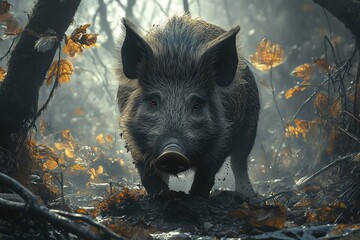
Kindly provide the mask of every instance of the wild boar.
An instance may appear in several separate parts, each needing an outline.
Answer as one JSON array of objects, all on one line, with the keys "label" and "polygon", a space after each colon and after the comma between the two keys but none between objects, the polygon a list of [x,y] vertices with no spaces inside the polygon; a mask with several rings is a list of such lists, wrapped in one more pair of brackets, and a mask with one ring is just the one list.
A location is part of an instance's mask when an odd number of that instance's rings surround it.
[{"label": "wild boar", "polygon": [[120,126],[146,191],[151,194],[168,190],[168,177],[190,169],[194,170],[195,174],[190,193],[196,195],[207,197],[214,184],[214,178],[227,157],[231,157],[231,168],[234,174],[236,190],[248,199],[253,199],[255,195],[247,172],[247,158],[253,146],[256,135],[259,111],[259,94],[254,78],[238,48],[236,37],[241,27],[237,26],[228,31],[200,19],[194,19],[187,15],[172,16],[165,24],[153,27],[143,36],[129,19],[122,19],[125,34],[121,48],[121,58],[117,67],[119,86],[117,95],[120,114]]}]

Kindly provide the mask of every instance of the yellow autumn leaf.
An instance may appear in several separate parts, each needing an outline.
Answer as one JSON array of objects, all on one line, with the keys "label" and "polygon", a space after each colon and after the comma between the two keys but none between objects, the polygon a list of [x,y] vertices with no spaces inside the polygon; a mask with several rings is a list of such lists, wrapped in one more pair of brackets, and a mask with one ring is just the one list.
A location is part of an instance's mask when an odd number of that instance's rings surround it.
[{"label": "yellow autumn leaf", "polygon": [[122,159],[120,159],[119,162],[121,166],[124,166],[125,165],[125,161]]},{"label": "yellow autumn leaf", "polygon": [[295,76],[303,79],[302,85],[309,84],[307,83],[311,80],[313,73],[313,69],[311,64],[306,63],[298,66],[293,70],[292,74]]},{"label": "yellow autumn leaf", "polygon": [[310,126],[308,121],[297,119],[294,120],[295,126],[289,126],[285,129],[286,133],[285,133],[287,137],[294,137],[298,138],[300,135],[306,140],[307,135],[309,131]]},{"label": "yellow autumn leaf", "polygon": [[70,139],[68,140],[72,139],[72,137],[71,133],[69,129],[65,129],[61,131],[62,136],[66,139]]},{"label": "yellow autumn leaf", "polygon": [[63,52],[67,54],[71,57],[76,56],[74,55],[82,53],[84,48],[89,48],[95,46],[97,46],[97,40],[98,34],[93,34],[87,33],[87,28],[91,25],[89,24],[84,24],[74,30],[71,35],[66,37],[65,45],[63,49]]},{"label": "yellow autumn leaf", "polygon": [[71,170],[78,171],[85,171],[85,167],[83,165],[79,164],[74,164],[76,165],[71,166]]},{"label": "yellow autumn leaf", "polygon": [[302,91],[306,88],[301,86],[300,86],[296,86],[292,88],[287,90],[285,94],[285,99],[289,99],[289,98],[293,97],[294,94]]},{"label": "yellow autumn leaf", "polygon": [[6,70],[4,68],[0,67],[0,81],[4,80],[6,74]]},{"label": "yellow autumn leaf", "polygon": [[106,139],[108,143],[112,143],[113,141],[113,137],[111,135],[107,135],[106,138]]},{"label": "yellow autumn leaf", "polygon": [[100,134],[96,137],[97,142],[100,144],[104,144],[104,137],[102,133]]},{"label": "yellow autumn leaf", "polygon": [[58,163],[54,160],[52,159],[47,160],[43,165],[42,164],[44,170],[49,170],[51,171],[57,168],[58,167]]},{"label": "yellow autumn leaf", "polygon": [[90,168],[89,172],[90,174],[90,180],[94,180],[96,176],[97,176],[96,171],[94,168]]},{"label": "yellow autumn leaf", "polygon": [[[65,59],[61,59],[59,64],[57,60],[56,60],[53,62],[48,71],[46,76],[47,82],[46,80],[47,85],[50,85],[51,84],[53,79],[56,79],[57,75],[58,75],[58,80],[59,84],[61,84],[66,83],[70,81],[70,77],[73,72],[74,69],[72,64],[69,60]],[[58,67],[60,67],[59,69],[60,69],[58,74],[58,72]]]},{"label": "yellow autumn leaf", "polygon": [[75,158],[75,154],[74,153],[70,148],[66,148],[65,150],[65,154],[67,157],[72,159]]},{"label": "yellow autumn leaf", "polygon": [[99,165],[96,171],[96,174],[99,175],[103,174],[104,170],[102,166],[101,164],[100,167]]},{"label": "yellow autumn leaf", "polygon": [[80,40],[81,46],[85,48],[89,48],[93,46],[97,46],[97,38],[98,34],[84,34]]},{"label": "yellow autumn leaf", "polygon": [[280,44],[272,43],[270,40],[264,39],[257,46],[255,54],[250,56],[250,60],[253,65],[258,69],[262,71],[266,71],[279,65],[283,63],[284,61],[284,49]]},{"label": "yellow autumn leaf", "polygon": [[67,146],[63,143],[61,143],[55,142],[54,145],[56,149],[60,150],[64,150],[66,147]]},{"label": "yellow autumn leaf", "polygon": [[81,44],[80,44],[76,42],[70,37],[66,37],[66,43],[63,49],[63,53],[65,53],[69,55],[71,57],[76,56],[74,55],[79,54],[83,52],[83,48],[82,48]]}]

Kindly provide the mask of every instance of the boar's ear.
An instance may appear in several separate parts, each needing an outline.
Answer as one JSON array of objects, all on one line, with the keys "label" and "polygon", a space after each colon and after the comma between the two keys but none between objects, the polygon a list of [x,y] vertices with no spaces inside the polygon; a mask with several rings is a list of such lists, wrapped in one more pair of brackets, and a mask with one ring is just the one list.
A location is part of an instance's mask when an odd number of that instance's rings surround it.
[{"label": "boar's ear", "polygon": [[202,56],[202,64],[209,66],[215,71],[216,75],[216,83],[220,86],[224,87],[229,85],[233,80],[235,76],[237,68],[238,63],[238,59],[236,43],[236,35],[239,31],[241,27],[237,26],[229,31],[221,35],[217,38],[211,42],[204,52]]},{"label": "boar's ear", "polygon": [[152,53],[152,49],[144,39],[138,34],[135,25],[129,20],[123,17],[122,22],[125,29],[125,38],[121,50],[121,54],[123,70],[124,73],[127,78],[132,79],[138,78],[137,70],[139,66],[142,62],[150,57]]}]

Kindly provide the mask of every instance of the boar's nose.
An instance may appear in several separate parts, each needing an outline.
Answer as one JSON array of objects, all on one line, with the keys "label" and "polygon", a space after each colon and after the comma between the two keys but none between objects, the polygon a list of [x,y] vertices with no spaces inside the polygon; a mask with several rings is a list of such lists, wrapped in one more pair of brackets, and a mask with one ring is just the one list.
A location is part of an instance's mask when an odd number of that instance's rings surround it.
[{"label": "boar's nose", "polygon": [[190,161],[185,156],[181,146],[177,143],[172,142],[167,144],[166,144],[162,152],[159,157],[155,160],[155,167],[162,171],[171,174],[176,174],[185,171],[189,168],[190,164]]}]

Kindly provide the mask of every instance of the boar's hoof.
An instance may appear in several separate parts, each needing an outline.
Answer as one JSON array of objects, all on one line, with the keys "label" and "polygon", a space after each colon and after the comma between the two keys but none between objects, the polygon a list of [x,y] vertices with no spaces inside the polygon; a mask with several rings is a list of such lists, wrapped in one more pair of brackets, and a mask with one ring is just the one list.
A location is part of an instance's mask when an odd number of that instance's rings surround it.
[{"label": "boar's hoof", "polygon": [[155,165],[158,170],[171,174],[176,174],[185,171],[189,168],[190,164],[190,162],[185,156],[183,153],[182,149],[178,144],[174,143],[169,143],[171,144],[166,145],[163,152],[162,153],[155,161]]}]

